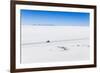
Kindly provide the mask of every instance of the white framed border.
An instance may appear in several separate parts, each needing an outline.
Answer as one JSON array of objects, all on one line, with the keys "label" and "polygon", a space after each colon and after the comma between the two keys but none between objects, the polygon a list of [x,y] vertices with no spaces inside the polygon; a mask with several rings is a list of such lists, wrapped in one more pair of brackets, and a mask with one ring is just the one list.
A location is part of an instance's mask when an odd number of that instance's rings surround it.
[{"label": "white framed border", "polygon": [[[94,14],[94,10],[92,9],[81,8],[77,8],[63,7],[57,7],[45,6],[41,6],[37,5],[39,6],[33,5],[24,5],[16,4],[16,14],[15,12],[16,19],[16,23],[15,21],[16,25],[16,68],[18,69],[29,68],[33,68],[46,67],[61,66],[68,66],[81,65],[94,64],[94,47],[93,43],[94,45],[94,39],[93,41],[94,37],[94,30],[93,32],[94,28],[94,16],[93,18]],[[82,61],[68,62],[61,62],[47,63],[38,63],[24,64],[20,64],[20,11],[21,9],[34,10],[40,10],[53,11],[57,11],[72,12],[79,12],[90,13],[90,36],[91,34],[90,41],[91,41],[90,44],[90,49],[91,47],[90,54],[90,60],[86,61]]]}]

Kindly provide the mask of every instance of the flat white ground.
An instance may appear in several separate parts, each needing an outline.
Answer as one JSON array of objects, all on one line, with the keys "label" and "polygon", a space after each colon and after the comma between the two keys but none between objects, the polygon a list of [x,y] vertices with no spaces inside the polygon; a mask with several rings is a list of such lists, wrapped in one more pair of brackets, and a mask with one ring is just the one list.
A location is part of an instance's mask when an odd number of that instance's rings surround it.
[{"label": "flat white ground", "polygon": [[[89,60],[90,56],[90,48],[89,39],[90,41],[89,36],[90,38],[89,34],[90,30],[89,32],[89,27],[82,26],[78,27],[80,26],[40,26],[22,25],[21,28],[21,63],[35,63],[52,62],[69,61],[76,61]],[[45,42],[49,40],[50,41],[49,43]]]}]

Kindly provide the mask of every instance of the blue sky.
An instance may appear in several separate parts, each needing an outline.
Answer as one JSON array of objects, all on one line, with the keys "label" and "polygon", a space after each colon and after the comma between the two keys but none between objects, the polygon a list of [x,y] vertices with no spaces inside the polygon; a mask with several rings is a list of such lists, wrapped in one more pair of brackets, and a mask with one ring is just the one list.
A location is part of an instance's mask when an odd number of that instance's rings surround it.
[{"label": "blue sky", "polygon": [[24,25],[32,25],[47,26],[89,26],[89,21],[90,19],[89,18],[90,14],[89,13],[85,13],[81,12],[82,13],[78,12],[67,12],[53,11],[48,11],[34,10],[23,10],[22,8],[21,13],[21,24]]}]

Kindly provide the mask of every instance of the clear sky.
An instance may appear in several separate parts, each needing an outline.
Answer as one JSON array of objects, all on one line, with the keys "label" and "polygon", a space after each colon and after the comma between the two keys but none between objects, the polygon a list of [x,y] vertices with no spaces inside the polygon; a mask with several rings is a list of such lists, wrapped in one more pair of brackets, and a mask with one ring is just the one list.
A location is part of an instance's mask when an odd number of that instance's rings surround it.
[{"label": "clear sky", "polygon": [[21,13],[21,24],[24,25],[32,25],[47,26],[89,26],[89,21],[90,19],[89,18],[90,14],[89,13],[85,13],[81,12],[82,13],[78,12],[67,12],[53,11],[48,11],[34,10],[23,10],[22,8]]}]

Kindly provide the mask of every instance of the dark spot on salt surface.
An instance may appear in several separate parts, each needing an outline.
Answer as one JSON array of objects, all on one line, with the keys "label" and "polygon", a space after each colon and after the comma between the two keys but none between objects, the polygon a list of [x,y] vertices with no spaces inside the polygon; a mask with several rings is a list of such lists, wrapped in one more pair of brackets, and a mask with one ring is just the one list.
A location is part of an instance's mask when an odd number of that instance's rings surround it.
[{"label": "dark spot on salt surface", "polygon": [[68,50],[66,47],[62,46],[58,46],[56,47],[60,48],[64,50]]},{"label": "dark spot on salt surface", "polygon": [[87,47],[90,47],[90,45],[87,45]]},{"label": "dark spot on salt surface", "polygon": [[46,43],[50,43],[50,40],[47,40]]}]

